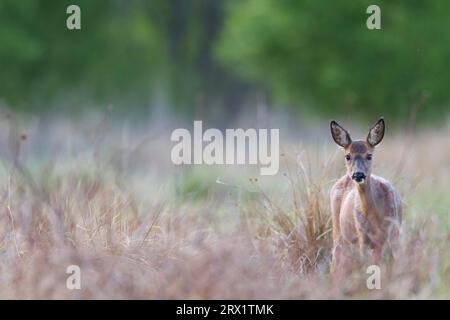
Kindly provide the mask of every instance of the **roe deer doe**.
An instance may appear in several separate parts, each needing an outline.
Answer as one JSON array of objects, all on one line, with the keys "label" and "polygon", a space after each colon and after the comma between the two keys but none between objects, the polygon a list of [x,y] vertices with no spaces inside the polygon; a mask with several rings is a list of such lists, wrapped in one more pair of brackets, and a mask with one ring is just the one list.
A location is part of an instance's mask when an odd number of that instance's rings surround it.
[{"label": "roe deer doe", "polygon": [[398,236],[402,218],[402,206],[400,196],[390,182],[371,173],[373,155],[375,146],[381,142],[384,136],[385,128],[384,118],[380,118],[370,130],[366,140],[360,140],[352,141],[349,133],[335,121],[331,121],[330,126],[333,140],[344,149],[347,173],[336,182],[331,190],[331,209],[333,229],[333,254],[331,268],[332,273],[344,268],[348,262],[354,259],[352,252],[354,247],[358,248],[360,256],[370,252],[375,263],[379,262],[383,255],[383,249],[388,249],[392,255]]}]

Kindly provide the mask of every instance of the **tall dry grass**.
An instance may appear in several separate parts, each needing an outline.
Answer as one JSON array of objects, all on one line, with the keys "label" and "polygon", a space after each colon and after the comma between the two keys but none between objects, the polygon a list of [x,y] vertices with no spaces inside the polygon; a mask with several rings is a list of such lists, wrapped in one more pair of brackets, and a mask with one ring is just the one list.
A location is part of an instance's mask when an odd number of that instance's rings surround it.
[{"label": "tall dry grass", "polygon": [[[336,285],[329,276],[332,245],[328,193],[332,184],[343,172],[342,156],[328,137],[323,135],[320,146],[300,137],[296,142],[283,142],[280,174],[274,177],[259,177],[249,168],[199,168],[193,167],[175,168],[170,162],[169,135],[160,131],[113,124],[106,119],[79,121],[56,119],[46,122],[17,120],[3,116],[0,132],[1,161],[0,176],[0,298],[101,299],[105,298],[124,299],[184,298],[188,299],[269,298],[450,298],[450,223],[449,219],[450,155],[449,127],[425,130],[412,135],[388,135],[374,157],[375,172],[393,181],[403,197],[405,208],[400,257],[391,264],[382,266],[382,290],[367,290],[365,268],[355,269],[345,282]],[[69,290],[66,286],[68,265],[81,266],[82,290]]]}]

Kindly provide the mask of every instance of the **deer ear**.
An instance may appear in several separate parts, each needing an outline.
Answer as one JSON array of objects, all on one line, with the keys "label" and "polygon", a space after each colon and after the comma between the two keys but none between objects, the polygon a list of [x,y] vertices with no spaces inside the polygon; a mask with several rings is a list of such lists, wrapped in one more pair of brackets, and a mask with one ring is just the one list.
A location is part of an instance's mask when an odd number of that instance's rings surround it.
[{"label": "deer ear", "polygon": [[344,128],[339,125],[336,121],[332,120],[330,124],[331,133],[334,140],[338,145],[345,148],[349,146],[352,142],[350,135]]},{"label": "deer ear", "polygon": [[385,123],[383,117],[381,117],[372,128],[371,128],[367,137],[367,143],[368,143],[373,147],[379,144],[382,140],[384,136],[385,130]]}]

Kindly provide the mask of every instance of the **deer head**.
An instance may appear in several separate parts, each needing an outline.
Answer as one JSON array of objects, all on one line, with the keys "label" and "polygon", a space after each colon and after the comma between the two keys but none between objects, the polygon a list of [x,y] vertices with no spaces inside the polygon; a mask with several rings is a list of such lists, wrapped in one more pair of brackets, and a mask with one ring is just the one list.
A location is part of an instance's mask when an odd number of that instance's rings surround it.
[{"label": "deer head", "polygon": [[372,159],[375,146],[381,142],[384,136],[385,128],[385,123],[383,118],[380,118],[370,130],[365,141],[363,140],[358,140],[352,141],[351,137],[348,131],[346,130],[335,121],[331,121],[330,126],[332,137],[337,144],[343,148],[345,155],[345,160],[347,171],[347,173],[352,180],[359,184],[364,184],[366,180],[370,177],[372,165]]}]

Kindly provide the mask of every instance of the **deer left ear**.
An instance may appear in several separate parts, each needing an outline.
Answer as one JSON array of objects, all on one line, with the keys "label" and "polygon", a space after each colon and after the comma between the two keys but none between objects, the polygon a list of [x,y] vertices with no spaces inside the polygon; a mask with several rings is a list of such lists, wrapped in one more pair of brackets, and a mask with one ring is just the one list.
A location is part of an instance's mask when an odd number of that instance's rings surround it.
[{"label": "deer left ear", "polygon": [[371,128],[367,137],[367,142],[373,147],[374,147],[379,144],[382,140],[384,136],[385,130],[385,124],[384,119],[385,118],[381,117],[372,128]]}]

